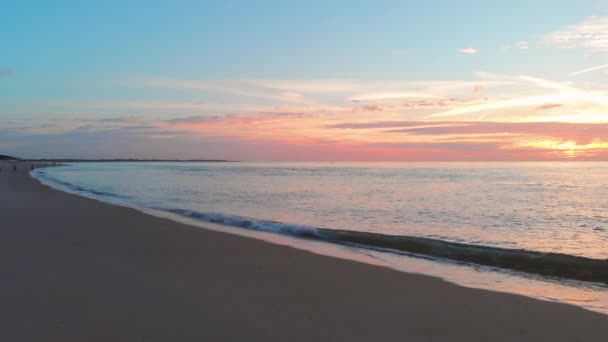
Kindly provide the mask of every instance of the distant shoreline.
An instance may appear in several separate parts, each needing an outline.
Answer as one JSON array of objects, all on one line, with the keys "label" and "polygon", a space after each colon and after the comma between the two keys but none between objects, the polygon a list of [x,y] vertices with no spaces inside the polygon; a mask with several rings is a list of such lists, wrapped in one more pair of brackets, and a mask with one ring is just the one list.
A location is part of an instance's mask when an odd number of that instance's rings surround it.
[{"label": "distant shoreline", "polygon": [[207,159],[176,160],[172,159],[17,159],[18,161],[35,162],[99,162],[207,162],[228,163],[239,162],[239,161]]}]

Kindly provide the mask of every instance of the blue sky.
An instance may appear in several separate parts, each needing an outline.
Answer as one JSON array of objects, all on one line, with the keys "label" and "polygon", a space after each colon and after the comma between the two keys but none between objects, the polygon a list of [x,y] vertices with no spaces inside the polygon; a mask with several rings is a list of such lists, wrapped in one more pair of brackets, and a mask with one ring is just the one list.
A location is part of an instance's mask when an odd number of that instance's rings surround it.
[{"label": "blue sky", "polygon": [[[535,70],[543,66],[542,53],[549,53],[545,47],[537,46],[531,61],[509,58],[510,62],[499,52],[502,46],[521,40],[535,40],[547,33],[605,11],[598,2],[548,1],[520,2],[487,1],[482,3],[453,1],[377,1],[288,2],[282,1],[175,1],[162,3],[153,1],[80,1],[76,2],[30,1],[8,1],[4,7],[0,37],[6,48],[2,60],[22,76],[89,77],[129,74],[155,75],[194,78],[334,78],[399,79],[404,77],[416,79],[465,77],[481,66],[502,72]],[[475,60],[453,55],[455,50],[464,46],[474,46],[482,52]]]},{"label": "blue sky", "polygon": [[[255,147],[284,150],[286,145],[300,151],[322,142],[321,152],[332,146],[336,152],[321,159],[340,159],[340,153],[355,159],[371,159],[372,151],[360,156],[342,150],[347,146],[394,143],[443,143],[452,136],[383,138],[381,132],[338,132],[321,128],[345,121],[437,121],[447,109],[466,106],[475,119],[495,122],[544,121],[523,106],[507,107],[504,101],[515,100],[535,106],[558,103],[548,117],[571,123],[602,123],[605,69],[570,76],[574,72],[608,63],[601,34],[608,9],[607,1],[317,1],[297,2],[275,1],[16,1],[8,0],[0,12],[0,135],[0,150],[27,156],[104,157],[221,157],[261,159],[284,159],[291,154],[236,153],[234,146],[250,151]],[[56,140],[103,144],[114,137],[130,147],[122,151],[76,149],[57,144]],[[199,117],[199,125],[172,127],[171,120]],[[440,106],[418,108],[422,99],[443,99]],[[298,137],[298,142],[267,132],[280,130]],[[546,135],[534,139],[564,143],[564,137]],[[461,90],[448,91],[441,83],[452,82],[449,89],[476,89],[474,96]],[[394,160],[408,153],[376,154]],[[201,124],[213,121],[212,133]],[[471,121],[473,117],[457,117],[449,120]],[[402,105],[408,100],[416,99],[419,105]],[[565,88],[552,87],[542,81],[553,82]],[[524,100],[528,94],[544,97]],[[108,126],[109,118],[121,125]],[[563,97],[542,90],[553,89]],[[139,126],[136,139],[131,133]],[[99,137],[100,130],[110,137]],[[593,142],[604,137],[589,137]],[[358,110],[375,107],[382,110]],[[201,147],[211,148],[201,154]]]}]

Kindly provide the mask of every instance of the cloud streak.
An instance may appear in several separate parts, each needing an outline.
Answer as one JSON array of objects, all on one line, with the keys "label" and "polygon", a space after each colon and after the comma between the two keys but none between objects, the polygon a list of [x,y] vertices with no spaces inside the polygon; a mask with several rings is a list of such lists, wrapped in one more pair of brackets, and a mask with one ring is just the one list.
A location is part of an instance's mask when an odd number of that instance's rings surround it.
[{"label": "cloud streak", "polygon": [[275,89],[262,86],[253,82],[249,82],[245,80],[223,80],[207,81],[150,77],[130,77],[120,81],[120,83],[127,86],[176,89],[189,90],[199,90],[212,92],[225,93],[245,97],[251,97],[286,102],[306,102],[306,100],[301,94],[292,91],[286,92]]},{"label": "cloud streak", "polygon": [[362,130],[373,129],[379,129],[385,133],[403,133],[411,135],[434,135],[441,139],[443,135],[479,135],[498,134],[527,135],[539,137],[552,137],[583,142],[599,139],[608,140],[608,123],[574,123],[552,122],[508,122],[478,121],[374,121],[370,122],[347,122],[338,124],[328,125],[327,128],[334,129]]},{"label": "cloud streak", "polygon": [[316,117],[315,115],[306,113],[286,113],[278,112],[274,113],[270,112],[263,113],[247,114],[212,115],[200,116],[194,116],[170,119],[163,122],[170,125],[183,126],[196,126],[229,125],[252,125],[260,123],[276,122],[283,120],[290,120]]},{"label": "cloud streak", "polygon": [[585,90],[577,88],[572,85],[556,82],[528,76],[519,76],[519,79],[533,84],[541,88],[552,90],[553,92],[539,95],[516,97],[509,99],[488,101],[484,103],[460,107],[429,115],[428,118],[451,117],[474,113],[496,111],[506,109],[512,109],[530,107],[538,107],[541,109],[548,109],[543,107],[550,103],[571,104],[590,104],[604,108],[608,108],[608,96],[599,92]]},{"label": "cloud streak", "polygon": [[461,48],[457,50],[460,52],[466,54],[475,54],[479,51],[477,49],[470,47],[466,47],[468,48]]},{"label": "cloud streak", "polygon": [[390,100],[399,99],[411,99],[409,98],[418,99],[438,99],[442,97],[430,94],[411,92],[386,92],[384,93],[375,93],[361,94],[353,96],[351,100],[355,102],[366,101]]},{"label": "cloud streak", "polygon": [[553,32],[547,35],[544,39],[547,44],[560,48],[581,48],[595,52],[608,52],[608,17],[602,17],[592,16],[579,23],[568,27],[564,29]]},{"label": "cloud streak", "polygon": [[602,69],[608,68],[608,64],[605,64],[601,65],[585,69],[570,73],[569,76],[573,76],[589,72]]}]

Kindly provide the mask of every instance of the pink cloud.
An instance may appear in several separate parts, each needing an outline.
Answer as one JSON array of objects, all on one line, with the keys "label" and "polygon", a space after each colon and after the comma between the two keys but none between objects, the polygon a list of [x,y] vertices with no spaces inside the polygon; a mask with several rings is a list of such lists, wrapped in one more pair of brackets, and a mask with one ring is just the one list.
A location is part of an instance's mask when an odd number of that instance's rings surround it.
[{"label": "pink cloud", "polygon": [[515,134],[542,137],[553,137],[566,140],[573,140],[580,143],[584,143],[592,141],[596,139],[608,140],[608,124],[604,123],[577,123],[543,122],[513,123],[503,122],[484,122],[446,121],[444,122],[428,122],[424,126],[422,122],[417,122],[418,127],[414,127],[400,126],[404,128],[390,130],[384,132],[393,133],[404,133],[410,135],[468,135],[491,134]]},{"label": "pink cloud", "polygon": [[555,108],[562,106],[562,104],[556,103],[548,103],[541,105],[536,108],[538,110],[544,110],[548,109]]},{"label": "pink cloud", "polygon": [[358,107],[353,109],[353,111],[358,112],[379,112],[384,110],[384,108],[380,106],[372,105],[367,105],[369,106]]},{"label": "pink cloud", "polygon": [[277,112],[260,112],[262,113],[244,114],[212,115],[198,116],[194,116],[165,120],[165,123],[172,125],[204,125],[227,124],[252,124],[271,121],[296,119],[317,117],[316,115],[307,113]]},{"label": "pink cloud", "polygon": [[436,121],[432,122],[414,121],[373,121],[371,122],[358,122],[334,124],[325,127],[332,129],[339,129],[362,130],[376,129],[385,134],[404,134],[411,137],[416,136],[430,136],[445,141],[452,139],[472,142],[477,136],[483,136],[485,140],[493,140],[498,143],[507,144],[511,141],[504,136],[518,136],[522,139],[545,139],[552,138],[567,141],[574,141],[580,144],[590,143],[596,140],[608,141],[608,123],[572,123],[550,122],[531,122],[523,123],[501,122],[457,121]]}]

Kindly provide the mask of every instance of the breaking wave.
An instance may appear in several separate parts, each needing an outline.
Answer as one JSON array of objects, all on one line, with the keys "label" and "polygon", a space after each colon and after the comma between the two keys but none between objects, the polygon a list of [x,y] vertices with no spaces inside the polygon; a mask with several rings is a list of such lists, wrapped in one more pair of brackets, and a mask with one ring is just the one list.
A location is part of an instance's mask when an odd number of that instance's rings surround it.
[{"label": "breaking wave", "polygon": [[189,218],[242,228],[289,235],[309,239],[320,240],[339,244],[354,245],[358,247],[381,250],[385,252],[404,253],[441,259],[501,268],[545,276],[603,283],[608,284],[608,260],[602,260],[557,253],[549,253],[519,249],[510,249],[453,242],[430,238],[414,236],[399,236],[365,232],[338,230],[290,224],[265,220],[260,220],[233,215],[201,212],[181,209],[158,209]]}]

